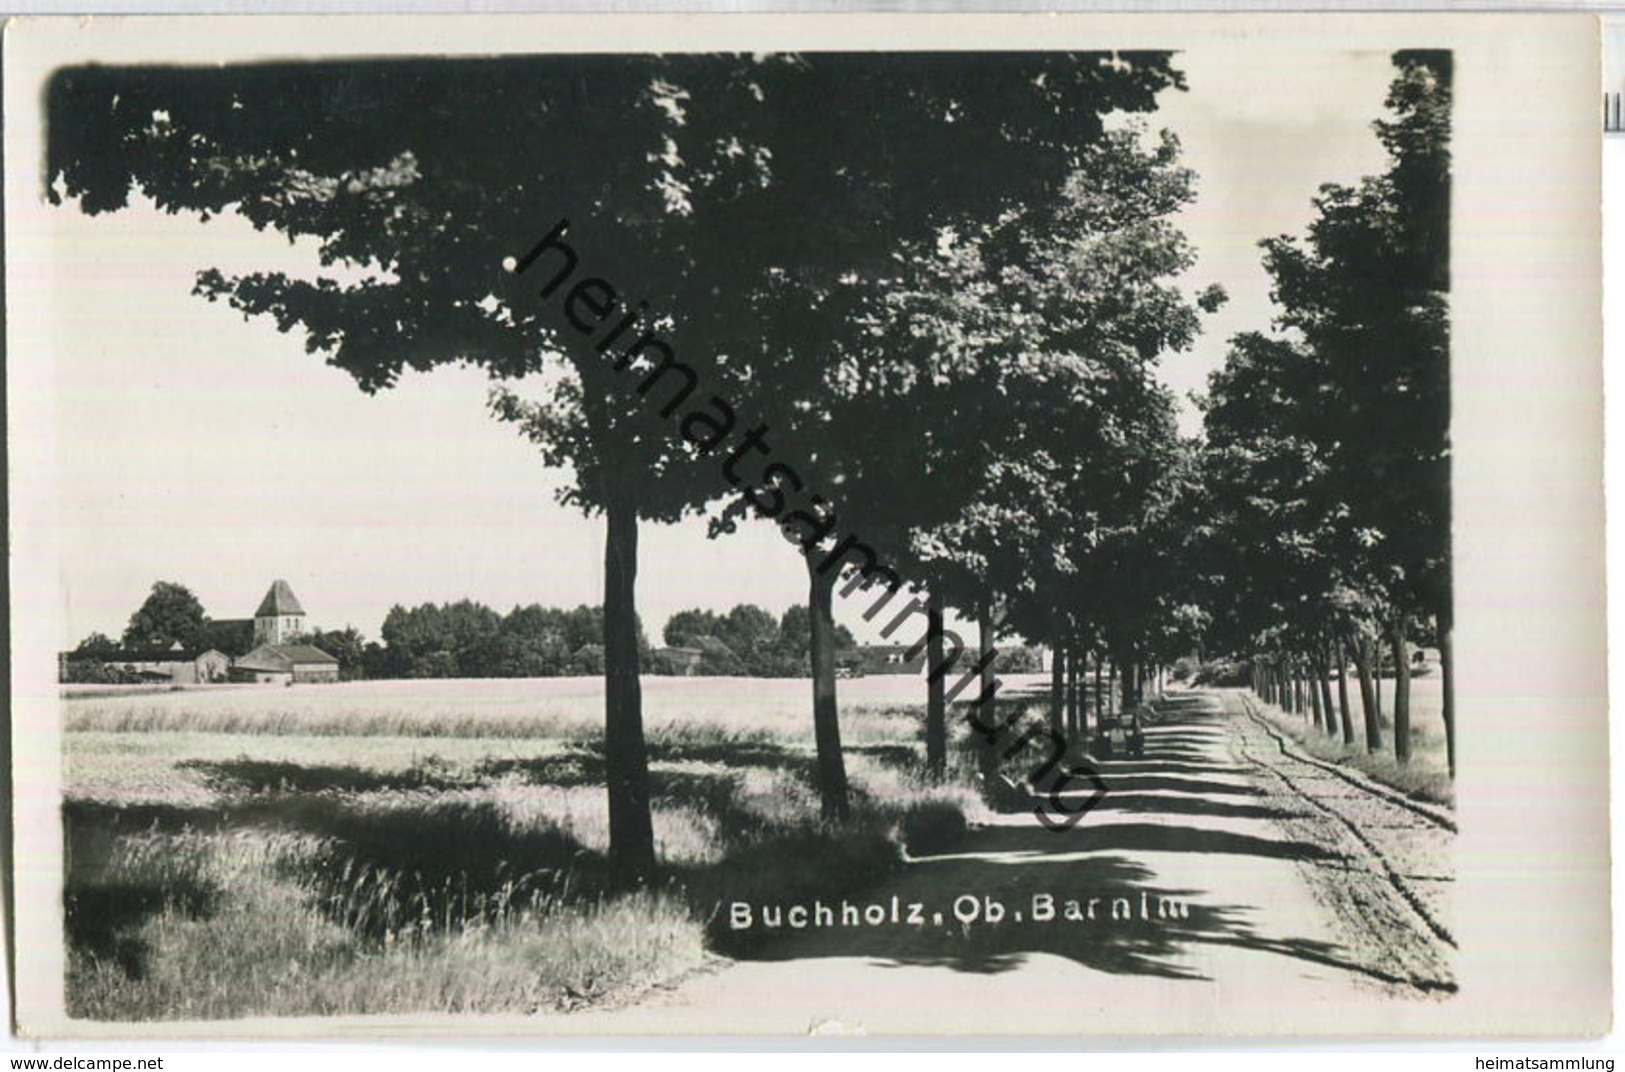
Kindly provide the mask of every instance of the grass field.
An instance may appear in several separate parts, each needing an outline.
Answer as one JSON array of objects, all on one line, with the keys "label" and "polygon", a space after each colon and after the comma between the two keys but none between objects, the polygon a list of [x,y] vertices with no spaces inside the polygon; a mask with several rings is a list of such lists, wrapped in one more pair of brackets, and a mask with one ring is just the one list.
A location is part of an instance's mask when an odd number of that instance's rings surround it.
[{"label": "grass field", "polygon": [[[643,681],[659,871],[651,882],[628,890],[607,872],[608,816],[602,747],[602,683],[597,679],[383,682],[291,687],[88,690],[63,701],[69,1013],[108,1020],[421,1012],[543,1013],[627,1000],[739,949],[717,913],[726,899],[831,900],[862,891],[902,863],[905,851],[939,848],[986,814],[971,785],[963,733],[949,786],[927,785],[921,777],[923,682],[903,676],[840,681],[841,727],[858,814],[839,832],[819,821],[808,681],[653,677]],[[1313,754],[1351,764],[1423,798],[1448,801],[1437,679],[1419,679],[1413,692],[1415,761],[1407,768],[1324,737],[1299,716],[1266,713]],[[1040,715],[1045,679],[1039,675],[1006,677],[1000,703]]]},{"label": "grass field", "polygon": [[[919,775],[923,682],[899,676],[842,681],[842,728],[858,816],[837,834],[818,819],[808,681],[654,678],[643,681],[660,873],[641,889],[619,887],[607,871],[608,822],[601,742],[602,691],[597,679],[388,682],[317,686],[97,692],[64,700],[69,1012],[77,1017],[114,1020],[440,1011],[539,1012],[634,999],[639,991],[694,970],[730,946],[716,915],[719,902],[769,889],[780,899],[841,896],[879,880],[906,851],[951,839],[982,806],[968,789],[925,785]],[[1032,679],[1011,678],[1005,686],[1013,704]]]},{"label": "grass field", "polygon": [[[149,686],[135,686],[122,693],[100,685],[68,698],[64,706],[67,730],[224,732],[236,734],[501,738],[549,737],[599,729],[602,721],[603,687],[601,678],[572,678],[358,682],[316,687],[208,686],[153,692]],[[651,677],[642,679],[645,726],[654,731],[675,725],[734,727],[792,737],[810,736],[810,683],[803,679],[771,679]],[[900,727],[886,723],[885,709],[923,705],[924,681],[903,675],[879,675],[840,681],[843,741],[896,740]],[[1046,685],[1043,675],[1004,675],[1004,696]]]},{"label": "grass field", "polygon": [[[1349,683],[1350,710],[1355,732],[1355,743],[1351,746],[1312,727],[1307,716],[1287,714],[1275,707],[1265,708],[1265,715],[1313,756],[1357,768],[1376,780],[1425,801],[1448,805],[1454,804],[1453,783],[1449,773],[1443,718],[1443,691],[1441,678],[1437,674],[1411,679],[1411,761],[1402,765],[1394,758],[1392,713],[1395,682],[1390,678],[1379,681],[1383,751],[1373,754],[1366,751],[1364,732],[1364,709],[1356,680]],[[1332,682],[1333,704],[1339,703],[1336,681]]]}]

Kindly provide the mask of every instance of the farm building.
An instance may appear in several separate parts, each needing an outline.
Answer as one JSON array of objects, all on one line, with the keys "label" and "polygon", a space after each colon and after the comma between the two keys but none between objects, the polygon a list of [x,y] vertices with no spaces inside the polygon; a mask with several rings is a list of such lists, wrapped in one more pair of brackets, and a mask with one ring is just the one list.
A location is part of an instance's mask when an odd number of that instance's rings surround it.
[{"label": "farm building", "polygon": [[285,579],[273,581],[252,619],[205,620],[197,644],[184,650],[179,642],[169,649],[121,649],[105,653],[62,653],[59,657],[59,676],[64,680],[107,680],[97,666],[122,674],[125,681],[136,678],[180,684],[214,683],[228,680],[273,683],[336,681],[339,676],[339,661],[312,645],[290,643],[307,631],[305,612]]},{"label": "farm building", "polygon": [[856,669],[863,674],[890,674],[919,676],[924,673],[926,661],[926,647],[922,644],[910,659],[910,653],[915,650],[910,645],[861,645],[856,651]]},{"label": "farm building", "polygon": [[141,650],[117,650],[100,660],[106,665],[154,681],[167,681],[178,684],[208,683],[226,680],[232,660],[222,652],[212,649],[201,651],[183,649],[178,645],[165,651]]},{"label": "farm building", "polygon": [[690,638],[688,644],[654,649],[649,660],[649,666],[654,673],[676,676],[738,675],[744,672],[744,665],[738,655],[725,643],[715,636],[700,635]]},{"label": "farm building", "polygon": [[693,676],[699,673],[706,654],[700,649],[680,646],[672,646],[654,649],[651,653],[650,666],[653,672],[673,676]]},{"label": "farm building", "polygon": [[267,645],[260,646],[233,662],[231,673],[234,680],[262,683],[336,682],[339,676],[339,663],[336,658],[310,645]]}]

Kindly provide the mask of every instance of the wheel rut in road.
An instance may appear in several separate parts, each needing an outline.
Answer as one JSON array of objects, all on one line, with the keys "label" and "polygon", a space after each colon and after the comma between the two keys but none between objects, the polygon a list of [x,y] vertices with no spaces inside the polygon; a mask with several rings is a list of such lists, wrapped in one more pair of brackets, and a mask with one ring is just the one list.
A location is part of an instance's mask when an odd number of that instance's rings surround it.
[{"label": "wheel rut in road", "polygon": [[1414,805],[1386,787],[1370,785],[1290,748],[1281,736],[1253,711],[1250,698],[1236,692],[1222,697],[1230,716],[1235,754],[1252,768],[1256,784],[1292,814],[1280,820],[1292,836],[1324,848],[1323,856],[1308,855],[1299,863],[1306,882],[1335,918],[1345,944],[1359,959],[1424,991],[1454,991],[1450,962],[1456,945],[1450,924],[1454,824],[1430,809]]}]

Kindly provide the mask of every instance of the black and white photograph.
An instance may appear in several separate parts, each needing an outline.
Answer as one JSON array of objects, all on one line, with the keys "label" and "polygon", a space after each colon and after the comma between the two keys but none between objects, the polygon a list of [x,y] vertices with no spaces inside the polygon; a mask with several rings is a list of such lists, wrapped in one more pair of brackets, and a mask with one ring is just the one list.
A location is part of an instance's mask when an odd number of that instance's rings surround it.
[{"label": "black and white photograph", "polygon": [[1595,26],[1568,17],[763,19],[559,18],[508,21],[223,18],[13,23],[6,36],[8,357],[19,1026],[46,1036],[294,1035],[413,1031],[513,1034],[1308,1035],[1588,1034],[1608,1027],[1607,710],[1603,671]]}]

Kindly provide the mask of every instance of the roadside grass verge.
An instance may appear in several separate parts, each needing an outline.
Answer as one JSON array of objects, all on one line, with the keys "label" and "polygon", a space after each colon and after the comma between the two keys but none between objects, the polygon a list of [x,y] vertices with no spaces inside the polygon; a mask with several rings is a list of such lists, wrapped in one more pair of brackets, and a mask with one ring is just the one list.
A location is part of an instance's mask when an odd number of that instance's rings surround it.
[{"label": "roadside grass verge", "polygon": [[[608,821],[601,743],[594,731],[567,728],[552,738],[499,738],[423,752],[383,737],[333,735],[290,747],[258,730],[250,739],[189,730],[157,738],[187,749],[166,755],[151,736],[100,731],[67,735],[70,796],[65,806],[69,1012],[97,1021],[428,1012],[534,1013],[625,1001],[748,946],[726,930],[726,902],[771,896],[775,901],[838,900],[873,885],[908,857],[949,847],[982,808],[971,789],[926,784],[918,775],[918,718],[901,709],[875,713],[870,738],[847,749],[855,813],[840,827],[820,821],[810,740],[736,726],[667,723],[648,733],[659,871],[639,887],[617,883],[607,867]],[[120,764],[119,741],[127,741],[140,762]],[[96,789],[93,799],[72,795],[81,777]],[[87,755],[74,755],[76,740],[95,745]]]},{"label": "roadside grass verge", "polygon": [[1256,708],[1267,721],[1311,757],[1356,769],[1374,780],[1419,801],[1454,807],[1454,789],[1444,757],[1438,754],[1430,737],[1421,730],[1412,730],[1413,756],[1408,764],[1400,764],[1391,751],[1392,727],[1385,719],[1384,738],[1390,750],[1377,753],[1368,753],[1363,742],[1361,722],[1356,722],[1356,743],[1349,745],[1314,728],[1305,717],[1289,714],[1272,705],[1265,704],[1255,698]]},{"label": "roadside grass verge", "polygon": [[[288,1016],[404,1012],[538,1012],[630,993],[699,965],[704,957],[700,931],[684,905],[668,895],[646,891],[615,899],[566,900],[549,896],[496,898],[462,914],[454,926],[414,926],[373,934],[343,924],[300,878],[321,872],[331,846],[309,837],[237,830],[140,834],[124,839],[116,855],[70,884],[68,908],[70,947],[67,990],[70,1016],[92,1019],[140,1020],[163,1019],[216,1020],[255,1015]],[[369,871],[344,892],[342,908],[351,913],[386,906],[409,923],[418,900],[380,871]],[[146,901],[117,900],[123,926],[89,911],[86,894],[133,888],[151,891]]]}]

